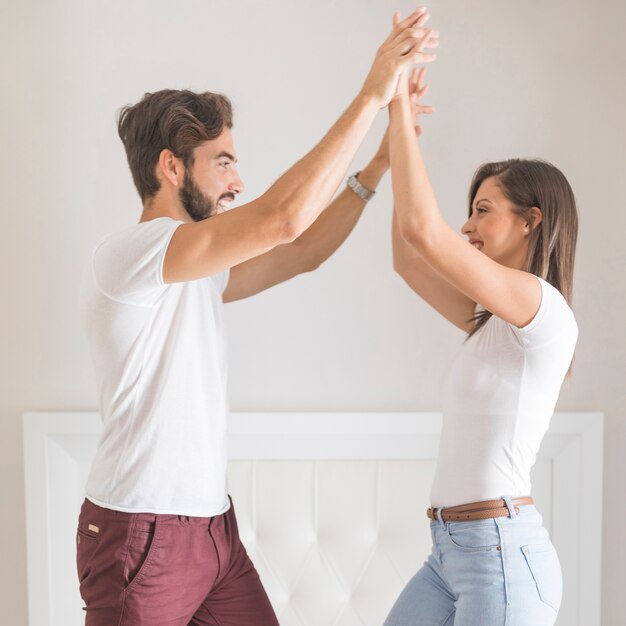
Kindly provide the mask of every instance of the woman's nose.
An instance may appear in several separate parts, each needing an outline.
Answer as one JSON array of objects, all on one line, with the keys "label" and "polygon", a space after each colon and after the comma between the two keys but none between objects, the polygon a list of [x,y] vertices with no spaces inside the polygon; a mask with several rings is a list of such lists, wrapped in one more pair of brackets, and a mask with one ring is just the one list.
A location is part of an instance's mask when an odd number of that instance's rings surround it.
[{"label": "woman's nose", "polygon": [[472,232],[473,228],[471,218],[468,218],[468,219],[462,227],[461,230],[462,234],[466,235]]}]

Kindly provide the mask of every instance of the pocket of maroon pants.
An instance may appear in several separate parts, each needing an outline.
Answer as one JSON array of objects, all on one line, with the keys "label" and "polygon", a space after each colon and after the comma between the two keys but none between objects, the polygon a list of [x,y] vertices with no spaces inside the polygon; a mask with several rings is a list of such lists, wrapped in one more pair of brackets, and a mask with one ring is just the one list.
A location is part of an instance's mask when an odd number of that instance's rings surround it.
[{"label": "pocket of maroon pants", "polygon": [[91,571],[90,563],[99,543],[99,534],[89,530],[86,530],[78,526],[76,535],[77,547],[77,568],[79,581],[81,584]]},{"label": "pocket of maroon pants", "polygon": [[141,521],[134,524],[129,540],[128,553],[126,561],[124,574],[126,583],[125,592],[130,592],[134,587],[138,585],[145,576],[155,555],[158,537],[158,522],[153,522]]}]

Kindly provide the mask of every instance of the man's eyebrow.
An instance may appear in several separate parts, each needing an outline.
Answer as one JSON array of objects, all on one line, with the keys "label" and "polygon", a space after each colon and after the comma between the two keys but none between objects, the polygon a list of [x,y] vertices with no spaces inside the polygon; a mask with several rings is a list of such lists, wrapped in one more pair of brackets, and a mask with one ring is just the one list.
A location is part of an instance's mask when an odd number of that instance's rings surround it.
[{"label": "man's eyebrow", "polygon": [[226,151],[222,151],[215,157],[216,159],[223,158],[227,158],[234,162],[235,163],[237,163],[237,160],[235,156],[230,153]]}]

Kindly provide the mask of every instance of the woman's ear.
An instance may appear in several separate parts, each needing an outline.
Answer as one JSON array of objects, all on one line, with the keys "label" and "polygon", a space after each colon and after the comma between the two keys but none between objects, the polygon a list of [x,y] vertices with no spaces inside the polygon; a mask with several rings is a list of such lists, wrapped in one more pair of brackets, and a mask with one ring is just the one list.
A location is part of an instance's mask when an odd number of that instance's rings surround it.
[{"label": "woman's ear", "polygon": [[533,206],[529,212],[531,224],[533,230],[537,228],[542,221],[542,212],[539,207]]}]

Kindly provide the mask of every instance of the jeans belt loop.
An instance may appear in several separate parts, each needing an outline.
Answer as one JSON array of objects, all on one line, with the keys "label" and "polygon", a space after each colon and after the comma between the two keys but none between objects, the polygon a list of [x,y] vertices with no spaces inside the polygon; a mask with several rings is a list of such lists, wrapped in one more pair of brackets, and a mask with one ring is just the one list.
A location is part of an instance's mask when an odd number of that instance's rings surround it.
[{"label": "jeans belt loop", "polygon": [[438,521],[444,530],[446,525],[443,519],[443,511],[445,507],[443,506],[438,509],[437,508],[437,513]]},{"label": "jeans belt loop", "polygon": [[513,505],[510,497],[508,496],[503,496],[502,498],[505,503],[507,508],[509,512],[509,516],[511,519],[515,518],[518,514],[518,512],[514,506]]}]

